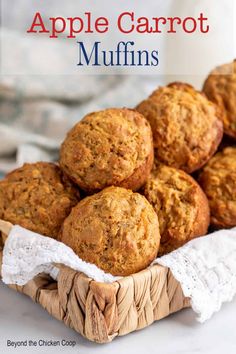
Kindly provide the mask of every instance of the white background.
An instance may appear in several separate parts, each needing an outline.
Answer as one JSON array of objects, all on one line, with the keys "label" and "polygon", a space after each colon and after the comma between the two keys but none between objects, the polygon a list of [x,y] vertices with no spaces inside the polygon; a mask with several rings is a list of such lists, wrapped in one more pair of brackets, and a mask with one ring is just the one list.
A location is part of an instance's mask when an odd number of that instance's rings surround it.
[{"label": "white background", "polygon": [[[156,75],[160,74],[177,75],[205,75],[215,66],[231,60],[235,54],[233,32],[234,0],[199,0],[195,1],[187,0],[90,0],[52,0],[48,1],[26,0],[2,0],[2,27],[8,31],[2,34],[1,66],[3,74],[27,74],[83,74],[87,73],[94,74],[104,73],[109,74],[147,74]],[[77,50],[76,39],[66,39],[66,34],[58,39],[49,39],[47,35],[34,35],[25,33],[31,25],[36,12],[40,12],[47,26],[50,24],[49,18],[58,16],[71,17],[80,16],[84,18],[85,11],[91,11],[93,18],[104,16],[108,18],[110,23],[110,30],[104,34],[79,34],[77,40],[84,42],[89,49],[96,39],[102,41],[102,50],[115,50],[118,41],[135,41],[135,50],[159,50],[159,66],[155,67],[77,67]],[[189,35],[179,28],[176,34],[139,34],[135,32],[130,34],[121,34],[117,28],[117,18],[123,11],[134,11],[137,19],[140,15],[148,18],[166,16],[185,18],[190,17],[198,18],[201,12],[209,19],[210,31],[206,34],[202,34],[198,31]]]}]

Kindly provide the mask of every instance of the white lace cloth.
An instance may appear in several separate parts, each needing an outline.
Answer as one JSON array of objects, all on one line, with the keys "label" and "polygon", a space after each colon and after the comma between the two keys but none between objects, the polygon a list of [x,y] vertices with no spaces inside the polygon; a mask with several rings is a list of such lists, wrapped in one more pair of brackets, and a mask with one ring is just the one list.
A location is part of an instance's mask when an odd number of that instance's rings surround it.
[{"label": "white lace cloth", "polygon": [[60,242],[48,237],[43,236],[25,229],[16,225],[12,229],[5,243],[3,252],[2,273],[2,279],[5,284],[12,284],[23,285],[32,279],[37,275],[43,272],[51,275],[56,280],[59,269],[53,265],[56,263],[63,264],[71,268],[84,273],[93,279],[100,282],[112,282],[118,278],[106,273],[93,264],[87,263],[83,261],[75,254],[71,248]]},{"label": "white lace cloth", "polygon": [[[231,301],[236,292],[236,228],[229,230],[222,230],[201,238],[196,239],[188,243],[181,248],[165,256],[156,259],[154,262],[170,268],[175,278],[180,282],[185,296],[190,297],[193,310],[198,314],[198,321],[203,322],[210,318],[214,312],[219,310],[223,302]],[[97,281],[104,282],[112,282],[118,278],[105,273],[94,265],[84,262],[67,246],[53,239],[36,234],[18,226],[14,226],[7,239],[3,252],[2,277],[3,283],[10,284],[24,285],[35,276],[42,272],[48,273],[56,280],[59,271],[54,263],[60,263],[82,272]]]},{"label": "white lace cloth", "polygon": [[182,247],[171,253],[156,260],[155,262],[167,267],[171,269],[173,275],[180,283],[185,296],[191,298],[191,305],[193,309],[198,315],[198,320],[203,323],[212,316],[214,312],[219,311],[223,303],[231,301],[236,293],[236,228],[229,230],[224,230],[218,231],[206,236],[192,240]]}]

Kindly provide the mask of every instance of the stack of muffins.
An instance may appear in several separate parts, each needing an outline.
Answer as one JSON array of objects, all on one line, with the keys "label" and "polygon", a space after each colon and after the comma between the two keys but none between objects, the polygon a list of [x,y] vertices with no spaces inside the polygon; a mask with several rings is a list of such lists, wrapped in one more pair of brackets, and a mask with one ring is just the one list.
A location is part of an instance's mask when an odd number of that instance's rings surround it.
[{"label": "stack of muffins", "polygon": [[[61,146],[59,164],[41,162],[26,165],[8,174],[0,184],[0,218],[44,235],[55,238],[69,246],[84,260],[95,264],[106,272],[123,276],[135,273],[149,266],[156,257],[172,251],[192,239],[206,234],[210,225],[215,228],[225,228],[236,226],[236,149],[233,145],[236,138],[236,62],[216,68],[208,77],[201,93],[185,83],[172,83],[153,92],[151,96],[139,104],[134,110],[113,108],[89,114],[70,130]],[[224,132],[230,138],[220,145]]]}]

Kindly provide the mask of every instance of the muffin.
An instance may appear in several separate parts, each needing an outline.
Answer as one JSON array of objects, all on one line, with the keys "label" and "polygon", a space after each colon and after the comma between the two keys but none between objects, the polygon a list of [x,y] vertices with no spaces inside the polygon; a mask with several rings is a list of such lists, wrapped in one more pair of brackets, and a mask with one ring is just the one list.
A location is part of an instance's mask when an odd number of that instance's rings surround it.
[{"label": "muffin", "polygon": [[218,153],[207,163],[199,177],[199,181],[208,198],[211,212],[211,223],[214,228],[228,228],[236,226],[236,147],[229,147]]},{"label": "muffin", "polygon": [[196,237],[201,236],[206,234],[209,226],[210,216],[208,201],[203,191],[194,179],[183,171],[163,165],[159,165],[151,174],[143,190],[145,196],[156,212],[158,217],[160,228],[161,242],[159,250],[159,256],[168,253],[178,248],[188,241]]},{"label": "muffin", "polygon": [[236,60],[232,63],[226,64],[218,67],[212,71],[204,83],[203,90],[207,97],[212,101],[218,105],[219,116],[223,122],[224,128],[224,132],[231,137],[236,138],[236,108],[235,104],[236,100]]},{"label": "muffin", "polygon": [[3,215],[5,207],[4,192],[3,183],[4,182],[0,181],[0,220],[3,216]]},{"label": "muffin", "polygon": [[132,110],[126,109],[107,109],[102,111],[89,114],[71,129],[61,147],[60,156],[60,165],[64,172],[82,189],[88,192],[95,192],[111,185],[118,186],[134,190],[138,190],[145,182],[151,170],[153,162],[153,150],[152,133],[149,124],[141,114]]},{"label": "muffin", "polygon": [[73,206],[77,204],[80,198],[78,190],[63,174],[59,167],[51,163],[39,162],[38,163],[26,164],[19,168],[8,174],[5,179],[0,182],[0,193],[3,197],[0,203],[0,210],[1,218],[14,224],[17,224],[30,230],[50,237],[57,238],[59,231],[64,220],[69,214]]},{"label": "muffin", "polygon": [[102,191],[86,198],[79,202],[77,206],[73,208],[70,214],[66,219],[63,224],[60,240],[74,250],[76,254],[86,261],[95,264],[106,272],[116,275],[124,276],[132,274],[146,268],[155,258],[158,251],[160,240],[159,227],[157,215],[144,196],[119,187],[108,187]]},{"label": "muffin", "polygon": [[202,94],[189,85],[181,83],[172,83],[165,87],[162,87],[153,92],[149,98],[138,105],[136,109],[147,118],[152,128],[155,152],[155,155],[158,161],[166,165],[184,170],[186,172],[191,173],[200,168],[206,163],[215,152],[222,138],[223,132],[222,122],[217,118],[215,105],[212,103]]}]

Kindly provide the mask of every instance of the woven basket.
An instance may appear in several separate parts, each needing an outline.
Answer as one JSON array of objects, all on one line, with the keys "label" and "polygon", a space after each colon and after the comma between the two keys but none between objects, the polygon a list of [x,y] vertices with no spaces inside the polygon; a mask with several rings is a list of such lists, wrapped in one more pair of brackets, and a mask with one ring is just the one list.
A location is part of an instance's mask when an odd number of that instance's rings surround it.
[{"label": "woven basket", "polygon": [[[34,302],[38,303],[54,317],[62,321],[68,326],[72,328],[88,339],[100,343],[106,343],[111,341],[117,336],[121,336],[148,326],[157,320],[164,318],[170,314],[189,306],[189,299],[184,297],[180,284],[176,281],[169,269],[159,265],[155,265],[145,270],[109,284],[101,283],[94,281],[82,273],[73,270],[60,264],[60,270],[57,282],[44,273],[38,276],[24,286],[19,286],[11,285],[9,287],[30,297]],[[1,275],[2,253],[2,249],[5,238],[13,225],[2,221],[0,223],[0,229],[3,233],[2,242],[2,248],[0,243],[0,273]]]}]

